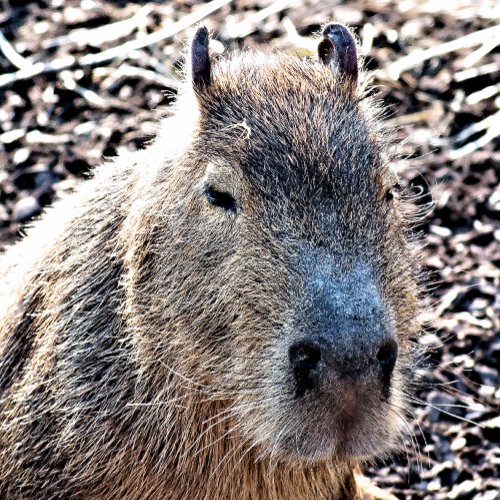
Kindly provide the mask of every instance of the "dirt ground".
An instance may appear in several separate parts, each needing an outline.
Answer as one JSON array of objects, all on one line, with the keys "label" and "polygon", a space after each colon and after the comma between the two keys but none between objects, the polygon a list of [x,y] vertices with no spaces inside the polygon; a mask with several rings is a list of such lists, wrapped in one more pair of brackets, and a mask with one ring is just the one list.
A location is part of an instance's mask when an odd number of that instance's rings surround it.
[{"label": "dirt ground", "polygon": [[367,473],[399,498],[472,498],[478,500],[499,498],[500,304],[500,148],[500,3],[496,0],[398,0],[286,0],[240,0],[137,2],[101,0],[46,0],[32,3],[14,0],[0,0],[0,247],[15,241],[23,224],[31,220],[60,193],[70,191],[104,158],[140,148],[155,134],[157,119],[166,113],[178,87],[186,38],[193,30],[192,25],[203,19],[214,32],[213,50],[220,52],[242,47],[289,51],[305,57],[314,53],[316,43],[310,39],[328,19],[351,24],[359,38],[368,68],[375,71],[373,82],[388,110],[387,126],[396,129],[401,142],[401,167],[405,184],[417,193],[424,213],[432,202],[434,209],[419,225],[425,244],[420,253],[429,291],[428,327],[418,342],[429,349],[419,368],[411,435],[400,455],[387,462],[372,464]]}]

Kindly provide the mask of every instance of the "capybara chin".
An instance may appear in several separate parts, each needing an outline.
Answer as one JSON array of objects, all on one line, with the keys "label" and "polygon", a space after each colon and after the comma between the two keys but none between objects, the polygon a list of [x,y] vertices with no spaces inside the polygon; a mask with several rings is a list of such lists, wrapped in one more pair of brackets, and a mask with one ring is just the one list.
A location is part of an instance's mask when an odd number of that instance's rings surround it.
[{"label": "capybara chin", "polygon": [[361,498],[369,493],[358,484],[355,473],[365,460],[388,453],[400,439],[405,420],[405,387],[412,374],[412,338],[418,334],[418,287],[408,228],[410,207],[398,192],[398,180],[391,163],[391,146],[379,123],[379,110],[367,93],[354,39],[344,25],[327,24],[318,43],[318,58],[303,60],[284,54],[265,55],[246,52],[215,60],[209,53],[207,29],[199,28],[191,43],[186,85],[179,98],[175,115],[165,120],[155,141],[145,150],[124,156],[101,168],[72,195],[57,203],[2,259],[0,301],[0,497],[7,499],[41,498],[128,499],[320,499]]}]

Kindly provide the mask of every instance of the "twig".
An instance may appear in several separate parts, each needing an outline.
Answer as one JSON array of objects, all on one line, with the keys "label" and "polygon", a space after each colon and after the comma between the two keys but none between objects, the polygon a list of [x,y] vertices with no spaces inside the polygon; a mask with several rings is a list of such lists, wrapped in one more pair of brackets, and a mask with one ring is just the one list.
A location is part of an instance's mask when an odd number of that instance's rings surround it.
[{"label": "twig", "polygon": [[234,0],[214,0],[201,6],[192,13],[184,17],[170,26],[159,30],[155,32],[134,40],[126,42],[124,44],[93,54],[89,54],[79,57],[70,56],[62,57],[46,63],[39,62],[9,74],[0,75],[0,88],[11,84],[19,80],[28,79],[39,74],[69,69],[75,66],[82,67],[95,65],[104,62],[120,57],[126,58],[129,53],[135,50],[140,49],[171,37],[197,23],[217,10],[232,2]]},{"label": "twig", "polygon": [[491,115],[483,120],[468,127],[452,139],[454,143],[461,142],[474,134],[483,130],[487,130],[484,135],[460,148],[449,151],[449,158],[453,160],[457,159],[472,153],[477,150],[483,147],[490,142],[500,136],[500,111],[499,111],[493,115]]},{"label": "twig", "polygon": [[[99,107],[105,107],[105,102],[99,95],[92,91],[79,86],[72,77],[69,71],[63,71],[60,78],[64,86],[68,89],[76,92],[92,104]],[[29,61],[15,51],[15,50],[0,30],[0,49],[11,63],[19,68],[19,72],[30,72],[34,66]]]},{"label": "twig", "polygon": [[465,102],[470,105],[476,104],[484,100],[492,97],[500,93],[500,83],[498,84],[489,86],[482,89],[471,94],[467,97]]},{"label": "twig", "polygon": [[478,31],[428,49],[422,50],[418,50],[394,62],[388,66],[386,70],[390,78],[397,80],[402,72],[409,70],[433,57],[439,56],[464,48],[472,47],[483,43],[488,40],[500,39],[500,26],[495,26]]},{"label": "twig", "polygon": [[83,28],[72,31],[68,34],[51,39],[42,41],[42,48],[46,49],[51,48],[58,47],[72,43],[81,44],[90,44],[93,46],[99,46],[126,36],[133,32],[141,23],[145,21],[152,10],[151,6],[147,5],[137,11],[134,15],[127,19],[90,29]]},{"label": "twig", "polygon": [[470,125],[463,130],[452,139],[456,143],[462,142],[464,141],[473,135],[483,130],[490,128],[495,124],[498,124],[500,117],[500,111],[496,113],[487,117],[479,122]]},{"label": "twig", "polygon": [[65,56],[67,57],[62,57],[48,63],[39,62],[22,68],[18,71],[11,73],[0,75],[0,88],[11,84],[17,81],[32,78],[32,77],[43,73],[54,72],[64,69],[69,69],[76,65],[76,58],[72,56]]},{"label": "twig", "polygon": [[500,71],[500,62],[491,62],[493,63],[486,64],[480,67],[476,68],[471,68],[460,71],[455,74],[453,78],[456,82],[460,82],[480,76],[493,73]]},{"label": "twig", "polygon": [[494,49],[500,44],[500,35],[490,40],[485,40],[483,44],[477,49],[466,57],[464,59],[462,63],[464,68],[469,68],[477,64],[480,60]]},{"label": "twig", "polygon": [[234,0],[214,0],[201,6],[190,14],[184,17],[170,26],[161,29],[155,32],[134,40],[125,43],[119,46],[111,48],[95,54],[89,54],[79,59],[77,63],[81,66],[93,65],[119,57],[124,57],[131,51],[143,48],[157,43],[165,39],[173,36],[197,23],[215,11],[232,2]]},{"label": "twig", "polygon": [[18,128],[16,129],[12,129],[0,134],[0,144],[10,144],[18,140],[24,136],[26,132],[24,128]]},{"label": "twig", "polygon": [[65,144],[71,141],[71,134],[50,134],[44,133],[39,130],[32,130],[27,132],[25,136],[26,142],[29,144]]},{"label": "twig", "polygon": [[490,126],[484,135],[473,141],[458,149],[449,151],[449,159],[455,160],[462,157],[470,154],[485,146],[490,142],[496,139],[500,135],[499,131],[500,129],[500,121],[498,121],[496,129]]},{"label": "twig", "polygon": [[[481,18],[486,19],[498,20],[499,16],[499,12],[498,1],[494,0],[483,1],[473,0],[454,0],[452,9],[449,2],[438,2],[435,0],[409,0],[404,2],[397,2],[397,9],[408,16],[411,15],[415,17],[422,14],[444,14],[460,20]],[[381,2],[393,8],[394,2],[387,0],[374,0],[368,4],[374,9],[380,8]]]},{"label": "twig", "polygon": [[273,3],[266,7],[249,16],[242,21],[232,26],[227,29],[229,36],[233,38],[243,38],[253,32],[261,22],[267,18],[284,10],[291,6],[295,2],[292,0],[275,0]]},{"label": "twig", "polygon": [[17,52],[3,34],[0,29],[0,49],[8,60],[15,66],[20,69],[29,67],[32,65],[26,59],[19,54]]},{"label": "twig", "polygon": [[104,76],[106,79],[103,83],[103,87],[109,90],[111,88],[116,85],[116,82],[121,79],[126,77],[139,78],[146,81],[150,81],[161,86],[173,89],[178,89],[179,83],[156,72],[127,64],[122,64],[117,68],[101,67],[96,69],[94,73],[96,77]]}]

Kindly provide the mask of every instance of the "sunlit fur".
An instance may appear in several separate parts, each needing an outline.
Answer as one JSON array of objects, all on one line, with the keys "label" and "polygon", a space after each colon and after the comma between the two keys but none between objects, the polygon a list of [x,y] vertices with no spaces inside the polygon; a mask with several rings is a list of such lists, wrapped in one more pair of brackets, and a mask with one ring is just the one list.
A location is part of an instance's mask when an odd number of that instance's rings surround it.
[{"label": "sunlit fur", "polygon": [[[2,259],[0,297],[0,498],[44,497],[210,499],[284,499],[357,498],[352,467],[370,457],[387,453],[400,439],[405,417],[403,392],[411,371],[411,339],[418,333],[415,265],[407,235],[408,206],[397,196],[388,203],[383,194],[397,179],[390,166],[392,147],[380,130],[377,105],[364,94],[363,74],[357,94],[320,62],[286,56],[247,53],[214,63],[211,85],[195,94],[188,84],[179,99],[176,114],[162,123],[157,139],[144,151],[125,155],[95,171],[95,177],[81,185],[77,193],[56,204]],[[317,262],[332,262],[332,276],[346,276],[360,261],[367,267],[383,298],[388,317],[398,337],[399,355],[388,402],[375,393],[366,395],[359,409],[359,434],[343,445],[340,429],[327,426],[321,409],[294,401],[286,351],[297,327],[297,312],[307,299],[307,278]],[[208,203],[202,189],[207,181],[233,196],[238,206],[236,215]],[[335,401],[328,410],[335,417]]]}]

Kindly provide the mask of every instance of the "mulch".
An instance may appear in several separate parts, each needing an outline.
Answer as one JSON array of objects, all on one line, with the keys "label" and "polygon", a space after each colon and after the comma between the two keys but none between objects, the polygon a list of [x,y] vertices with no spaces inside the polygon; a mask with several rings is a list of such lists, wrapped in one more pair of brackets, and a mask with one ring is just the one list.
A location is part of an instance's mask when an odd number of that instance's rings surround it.
[{"label": "mulch", "polygon": [[[389,112],[387,126],[396,129],[401,146],[404,183],[417,194],[424,213],[433,199],[434,209],[419,225],[425,244],[420,253],[429,289],[428,327],[418,342],[428,349],[419,372],[410,426],[413,435],[400,455],[369,467],[368,474],[399,498],[472,499],[483,500],[499,498],[500,304],[500,140],[500,7],[497,0],[457,0],[452,3],[427,0],[319,0],[315,1],[219,0],[220,7],[207,18],[215,37],[214,50],[263,46],[308,56],[315,46],[308,37],[316,33],[324,22],[333,19],[351,24],[359,37],[379,93]],[[102,159],[142,148],[155,133],[157,119],[165,114],[178,89],[186,37],[190,30],[175,23],[207,7],[207,3],[188,0],[149,3],[102,0],[46,0],[32,3],[13,0],[3,0],[0,16],[0,248],[18,237],[23,224],[35,218],[58,194],[72,190]],[[154,43],[99,60],[102,52],[160,31],[175,33]]]}]

